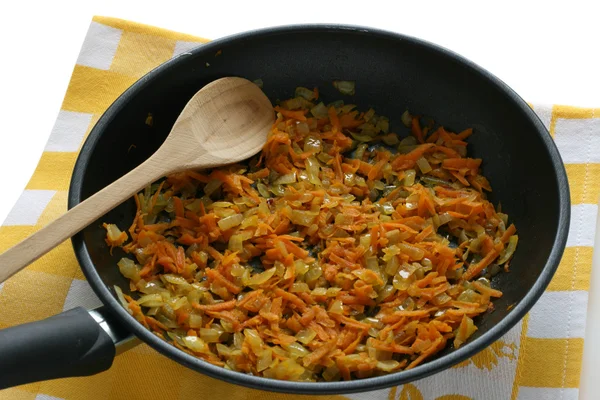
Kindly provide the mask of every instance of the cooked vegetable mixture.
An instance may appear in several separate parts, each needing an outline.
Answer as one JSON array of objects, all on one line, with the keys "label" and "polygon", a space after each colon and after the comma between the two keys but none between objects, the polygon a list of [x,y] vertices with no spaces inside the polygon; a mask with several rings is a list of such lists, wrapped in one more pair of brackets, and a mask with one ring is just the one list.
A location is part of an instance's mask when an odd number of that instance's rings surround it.
[{"label": "cooked vegetable mixture", "polygon": [[[492,187],[480,172],[481,160],[467,157],[467,141],[471,128],[456,134],[405,112],[400,118],[413,134],[403,139],[389,131],[389,120],[371,110],[360,112],[340,101],[327,106],[319,100],[318,89],[297,88],[294,98],[282,102],[275,109],[277,117],[262,153],[246,163],[201,172],[191,171],[174,174],[136,195],[137,213],[128,233],[106,223],[107,243],[128,253],[117,265],[129,282],[133,298],[114,287],[124,307],[142,324],[183,351],[230,370],[283,380],[330,381],[363,378],[413,368],[448,345],[459,347],[477,330],[473,318],[493,308],[491,300],[503,294],[490,286],[489,278],[507,266],[517,246],[516,226],[508,224],[508,217],[485,199]],[[348,92],[348,82],[336,83]]]}]

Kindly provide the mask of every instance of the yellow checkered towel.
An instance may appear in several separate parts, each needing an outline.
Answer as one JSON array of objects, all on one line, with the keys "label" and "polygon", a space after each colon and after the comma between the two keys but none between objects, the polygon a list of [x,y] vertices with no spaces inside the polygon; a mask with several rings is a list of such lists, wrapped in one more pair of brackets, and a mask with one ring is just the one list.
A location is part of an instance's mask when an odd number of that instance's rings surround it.
[{"label": "yellow checkered towel", "polygon": [[[462,399],[506,400],[576,399],[578,394],[598,198],[600,186],[600,110],[557,106],[534,106],[535,110],[554,138],[565,162],[572,193],[572,221],[565,254],[556,275],[545,293],[527,316],[501,339],[474,357],[446,371],[401,387],[338,397],[356,399]],[[159,64],[206,41],[200,38],[113,18],[95,17],[85,39],[57,120],[38,166],[26,189],[0,228],[0,253],[66,212],[68,183],[78,152],[87,134],[104,111],[119,95],[140,77]],[[0,392],[0,399],[190,399],[194,398],[227,399],[317,399],[311,396],[283,395],[242,388],[201,375],[164,357],[144,344],[116,358],[111,370],[92,377],[62,379],[25,385]],[[0,329],[42,319],[77,306],[92,308],[100,304],[79,269],[71,244],[67,241],[0,286]]]}]

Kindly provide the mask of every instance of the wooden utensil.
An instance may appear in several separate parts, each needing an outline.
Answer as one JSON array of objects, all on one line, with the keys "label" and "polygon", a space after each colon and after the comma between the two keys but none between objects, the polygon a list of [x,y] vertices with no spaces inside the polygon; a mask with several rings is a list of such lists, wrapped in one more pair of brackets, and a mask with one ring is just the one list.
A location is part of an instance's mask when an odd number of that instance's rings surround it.
[{"label": "wooden utensil", "polygon": [[171,173],[188,169],[200,169],[220,166],[244,160],[260,151],[266,141],[267,135],[274,120],[274,112],[271,102],[257,85],[243,78],[227,77],[212,82],[204,87],[193,96],[177,119],[165,142],[149,159],[121,178],[79,204],[45,227],[0,255],[0,283],[4,281],[127,199],[152,182]]}]

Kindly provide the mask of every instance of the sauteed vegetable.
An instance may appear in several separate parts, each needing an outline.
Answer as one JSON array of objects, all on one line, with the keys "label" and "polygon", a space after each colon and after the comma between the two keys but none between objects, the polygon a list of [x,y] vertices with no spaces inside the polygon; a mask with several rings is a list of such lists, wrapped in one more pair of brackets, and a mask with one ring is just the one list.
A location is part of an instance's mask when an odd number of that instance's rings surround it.
[{"label": "sauteed vegetable", "polygon": [[[298,87],[294,97],[275,106],[277,117],[263,151],[249,162],[202,172],[188,171],[171,175],[135,196],[138,212],[127,232],[107,223],[107,244],[127,253],[117,264],[122,274],[130,280],[131,297],[114,287],[124,307],[144,326],[185,352],[228,369],[276,379],[311,381],[332,381],[369,377],[415,367],[448,345],[461,346],[477,329],[473,318],[494,308],[491,300],[503,294],[490,286],[489,278],[507,267],[518,243],[515,226],[508,223],[508,217],[485,198],[492,188],[481,172],[481,159],[468,158],[466,140],[473,132],[470,128],[456,134],[406,111],[400,118],[412,134],[402,139],[390,130],[389,120],[370,109],[363,112],[340,101],[327,105],[319,101],[318,90]],[[348,91],[348,81],[336,84]]]}]

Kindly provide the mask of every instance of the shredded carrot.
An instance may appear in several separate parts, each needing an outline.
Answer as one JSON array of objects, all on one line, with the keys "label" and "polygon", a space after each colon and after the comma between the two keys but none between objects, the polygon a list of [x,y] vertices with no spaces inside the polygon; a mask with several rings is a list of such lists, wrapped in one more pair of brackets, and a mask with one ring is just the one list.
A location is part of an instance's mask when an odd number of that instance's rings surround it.
[{"label": "shredded carrot", "polygon": [[282,289],[278,288],[274,289],[274,294],[281,297],[288,302],[296,307],[300,310],[303,311],[307,309],[306,303],[299,298],[295,295],[291,293],[287,292]]},{"label": "shredded carrot", "polygon": [[412,119],[411,127],[411,131],[413,135],[417,140],[421,144],[425,142],[423,135],[423,132],[420,126],[418,118],[414,116]]},{"label": "shredded carrot", "polygon": [[502,234],[501,240],[503,243],[507,243],[510,237],[516,233],[516,226],[515,228],[514,224],[511,224],[506,230],[503,235]]},{"label": "shredded carrot", "polygon": [[502,292],[500,291],[484,285],[481,283],[476,281],[472,283],[476,289],[483,294],[486,294],[491,297],[498,297],[496,298],[502,297]]},{"label": "shredded carrot", "polygon": [[421,353],[418,357],[409,364],[406,368],[408,370],[413,368],[422,362],[426,358],[431,356],[436,353],[440,350],[445,346],[445,339],[442,337],[437,338],[432,345],[426,350]]},{"label": "shredded carrot", "polygon": [[215,281],[226,287],[228,291],[234,294],[238,294],[241,290],[241,288],[237,285],[227,279],[217,271],[212,269],[206,269],[206,273],[208,277],[212,278]]},{"label": "shredded carrot", "polygon": [[232,300],[224,302],[208,305],[203,305],[195,303],[192,303],[192,306],[196,309],[204,311],[217,311],[230,310],[234,308],[236,304],[236,300]]},{"label": "shredded carrot", "polygon": [[483,258],[476,264],[471,264],[461,278],[464,280],[471,280],[476,276],[485,268],[493,262],[493,260],[497,258],[499,254],[494,248]]},{"label": "shredded carrot", "polygon": [[310,354],[304,357],[303,362],[304,366],[313,365],[317,364],[320,360],[324,357],[335,347],[336,343],[336,339],[335,338],[325,343]]},{"label": "shredded carrot", "polygon": [[467,140],[473,133],[471,127],[458,133],[430,124],[422,126],[417,116],[410,120],[409,151],[401,155],[383,146],[398,143],[386,117],[357,110],[351,105],[317,105],[318,89],[297,88],[300,97],[282,102],[275,109],[278,115],[260,155],[247,162],[204,171],[185,171],[170,175],[135,197],[136,213],[127,233],[108,223],[106,242],[128,254],[117,266],[130,283],[120,300],[140,323],[181,350],[212,363],[244,373],[278,379],[320,381],[327,379],[357,379],[416,367],[444,348],[449,339],[460,346],[476,329],[472,319],[493,308],[492,300],[502,297],[502,292],[480,277],[490,265],[511,262],[505,255],[514,250],[516,227],[486,197],[492,186],[482,174],[482,159],[467,157]]},{"label": "shredded carrot", "polygon": [[301,121],[306,121],[306,116],[305,118],[306,110],[296,111],[287,110],[280,107],[275,107],[276,111],[281,113],[284,117],[294,119]]},{"label": "shredded carrot", "polygon": [[411,348],[407,346],[403,346],[395,343],[385,343],[374,338],[371,342],[374,348],[381,350],[388,351],[395,353],[406,354],[412,354],[415,352]]},{"label": "shredded carrot", "polygon": [[463,140],[467,138],[472,135],[473,131],[473,129],[472,128],[468,128],[456,135],[456,138],[460,140]]}]

